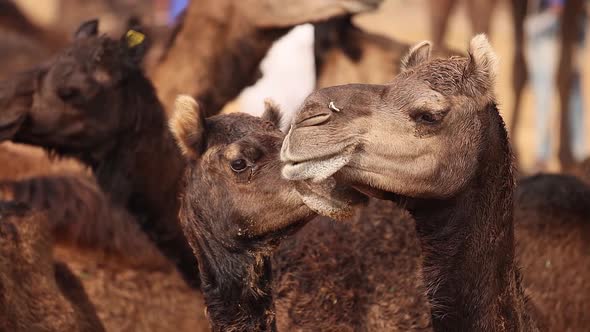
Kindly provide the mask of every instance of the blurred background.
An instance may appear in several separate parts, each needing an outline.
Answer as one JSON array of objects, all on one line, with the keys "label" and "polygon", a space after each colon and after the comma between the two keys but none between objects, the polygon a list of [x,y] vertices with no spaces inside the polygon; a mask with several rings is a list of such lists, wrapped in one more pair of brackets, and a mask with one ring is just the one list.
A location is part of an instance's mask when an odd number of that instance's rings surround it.
[{"label": "blurred background", "polygon": [[[173,24],[175,18],[181,11],[186,1],[158,0],[99,0],[89,1],[67,0],[15,0],[21,9],[37,24],[65,35],[70,35],[82,20],[97,17],[101,19],[101,30],[119,31],[124,28],[130,13],[141,18],[142,23],[157,27],[162,27],[164,31]],[[225,107],[225,111],[260,109],[257,105],[266,97],[273,97],[286,111],[293,111],[302,100],[315,86],[313,55],[313,27],[309,25],[297,29],[277,42],[261,66],[264,77],[255,87],[247,89],[236,100]],[[558,112],[559,106],[555,83],[552,94],[547,87],[545,98],[534,98],[529,72],[529,81],[524,89],[519,126],[512,140],[517,148],[521,169],[525,171],[558,170],[557,154],[559,119]],[[430,0],[385,0],[377,11],[354,16],[354,22],[367,31],[390,37],[400,42],[410,44],[426,39],[432,39],[430,27],[431,21]],[[491,14],[490,39],[501,59],[498,87],[500,106],[506,122],[510,126],[513,101],[512,78],[514,39],[511,8],[509,1],[498,0]],[[466,1],[459,1],[450,16],[445,41],[449,49],[464,50],[472,34]],[[581,79],[581,96],[588,95],[590,84],[588,77],[588,49],[580,47],[575,56]],[[588,155],[590,143],[590,116],[578,116],[574,122],[579,122],[577,141],[583,140],[578,156]],[[542,117],[547,125],[551,139],[548,143],[539,137],[544,130],[538,120]],[[581,98],[581,109],[585,112],[590,106],[589,98]],[[549,52],[558,52],[559,44],[549,45]],[[542,144],[550,147],[550,152],[540,152]],[[550,6],[561,1],[546,1],[545,6]]]}]

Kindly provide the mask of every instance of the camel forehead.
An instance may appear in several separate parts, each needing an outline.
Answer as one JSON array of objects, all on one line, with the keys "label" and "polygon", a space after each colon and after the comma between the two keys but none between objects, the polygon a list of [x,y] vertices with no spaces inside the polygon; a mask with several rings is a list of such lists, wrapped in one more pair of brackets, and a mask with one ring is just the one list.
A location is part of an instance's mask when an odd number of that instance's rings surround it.
[{"label": "camel forehead", "polygon": [[219,115],[211,117],[206,120],[207,140],[207,146],[224,145],[230,144],[246,137],[263,135],[276,137],[279,142],[282,138],[284,134],[270,122],[257,117],[242,113],[229,114]]},{"label": "camel forehead", "polygon": [[124,62],[128,55],[125,50],[118,41],[109,38],[105,36],[100,36],[81,39],[76,41],[68,48],[58,56],[57,61],[64,59],[74,59],[88,66],[99,63],[106,65],[113,65],[119,63]]},{"label": "camel forehead", "polygon": [[444,95],[452,95],[457,93],[462,85],[464,80],[465,70],[467,63],[467,58],[457,57],[452,57],[448,59],[434,59],[409,71],[401,76],[410,87],[412,85],[411,81],[414,80],[425,82],[432,89]]}]

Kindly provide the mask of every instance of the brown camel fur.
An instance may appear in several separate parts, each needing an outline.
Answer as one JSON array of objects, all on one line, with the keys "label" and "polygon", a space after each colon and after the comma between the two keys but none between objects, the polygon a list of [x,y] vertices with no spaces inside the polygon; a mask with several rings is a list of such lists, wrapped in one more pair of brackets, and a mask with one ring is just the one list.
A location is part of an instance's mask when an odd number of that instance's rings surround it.
[{"label": "brown camel fur", "polygon": [[[413,215],[423,251],[423,273],[432,310],[433,330],[538,330],[530,316],[515,258],[512,200],[514,184],[511,152],[503,122],[495,105],[494,86],[497,60],[485,36],[478,36],[471,41],[468,58],[456,57],[430,60],[430,43],[422,43],[414,47],[404,60],[402,73],[387,85],[348,85],[319,90],[308,97],[284,142],[281,157],[286,163],[282,175],[294,180],[314,179],[318,181],[337,173],[340,179],[359,186],[371,194],[382,194],[403,203]],[[379,193],[380,189],[394,194]]]},{"label": "brown camel fur", "polygon": [[519,258],[523,271],[523,282],[526,286],[526,292],[544,315],[547,321],[548,331],[581,331],[586,329],[590,323],[587,313],[590,308],[589,298],[590,287],[586,281],[590,273],[589,241],[590,237],[590,186],[574,176],[559,174],[545,174],[526,178],[520,181],[515,194],[515,228]]},{"label": "brown camel fur", "polygon": [[[0,308],[1,321],[0,329],[10,331],[32,331],[42,324],[50,331],[103,331],[100,323],[84,328],[76,327],[76,322],[85,322],[75,316],[93,318],[97,314],[107,331],[166,331],[170,330],[185,331],[207,331],[207,323],[202,311],[194,309],[204,307],[199,293],[187,286],[170,262],[160,258],[160,265],[155,267],[156,257],[150,257],[147,265],[139,261],[129,262],[130,253],[123,257],[107,252],[97,255],[95,250],[87,251],[60,246],[53,247],[54,234],[64,225],[56,224],[54,217],[49,217],[43,212],[27,212],[26,217],[15,218],[8,214],[11,210],[0,209],[2,213],[0,229],[16,230],[18,243],[8,242],[10,233],[1,232],[0,240],[2,251],[0,259],[4,273],[0,273],[0,286],[6,292],[0,292],[5,297]],[[141,245],[142,234],[131,227],[126,240],[135,242],[137,250],[144,250],[159,257],[157,249],[147,239]],[[101,224],[84,226],[92,228],[106,237],[110,231]],[[77,206],[76,221],[91,223],[99,219],[91,218],[80,221],[79,215],[87,212]],[[85,203],[97,204],[95,195],[76,199],[86,199]],[[58,192],[61,178],[50,178]],[[0,207],[19,206],[12,202],[1,201]],[[44,187],[45,199],[52,199],[51,191]],[[60,289],[57,294],[53,286],[56,282]],[[125,221],[111,217],[114,223]],[[117,234],[125,227],[118,225]],[[81,194],[79,189],[69,194]],[[89,297],[81,296],[85,290]],[[137,251],[136,256],[145,255]],[[64,296],[71,304],[63,300]],[[53,269],[55,264],[55,281]]]},{"label": "brown camel fur", "polygon": [[0,330],[5,331],[105,331],[79,280],[65,264],[53,261],[51,237],[52,229],[47,217],[41,213],[34,213],[25,206],[14,204],[0,203],[0,291]]},{"label": "brown camel fur", "polygon": [[375,9],[383,0],[329,0],[325,1],[305,0],[278,1],[274,0],[245,0],[241,1],[225,0],[214,1],[196,0],[190,3],[170,42],[170,46],[161,59],[150,72],[150,76],[154,82],[160,98],[167,110],[171,109],[175,97],[180,93],[188,93],[199,100],[210,115],[218,113],[225,104],[235,98],[245,87],[254,83],[259,77],[259,64],[273,43],[295,25],[324,20],[334,17],[353,14]]}]

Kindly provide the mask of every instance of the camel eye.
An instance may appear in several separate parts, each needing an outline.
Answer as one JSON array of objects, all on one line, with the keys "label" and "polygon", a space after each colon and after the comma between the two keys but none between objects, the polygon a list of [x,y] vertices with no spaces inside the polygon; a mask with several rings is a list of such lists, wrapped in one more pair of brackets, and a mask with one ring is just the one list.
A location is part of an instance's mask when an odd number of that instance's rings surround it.
[{"label": "camel eye", "polygon": [[431,124],[436,122],[436,120],[434,116],[432,114],[428,113],[423,113],[419,116],[418,120],[423,123],[429,123]]},{"label": "camel eye", "polygon": [[433,112],[425,110],[419,110],[414,112],[410,115],[413,120],[417,123],[427,125],[434,125],[440,123],[446,115],[447,111],[439,112]]},{"label": "camel eye", "polygon": [[231,169],[235,172],[241,172],[247,168],[247,163],[245,159],[237,159],[232,161],[231,161],[230,165]]}]

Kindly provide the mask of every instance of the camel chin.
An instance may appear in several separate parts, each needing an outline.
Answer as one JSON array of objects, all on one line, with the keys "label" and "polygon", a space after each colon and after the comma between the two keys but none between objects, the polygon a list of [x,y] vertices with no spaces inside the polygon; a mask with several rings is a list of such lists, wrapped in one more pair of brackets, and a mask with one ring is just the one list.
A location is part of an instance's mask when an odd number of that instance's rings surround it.
[{"label": "camel chin", "polygon": [[351,187],[339,185],[334,178],[331,177],[320,183],[309,181],[303,181],[296,184],[296,189],[303,201],[310,209],[319,214],[330,217],[337,220],[343,220],[349,218],[354,214],[355,208],[366,201],[367,197]]}]

